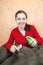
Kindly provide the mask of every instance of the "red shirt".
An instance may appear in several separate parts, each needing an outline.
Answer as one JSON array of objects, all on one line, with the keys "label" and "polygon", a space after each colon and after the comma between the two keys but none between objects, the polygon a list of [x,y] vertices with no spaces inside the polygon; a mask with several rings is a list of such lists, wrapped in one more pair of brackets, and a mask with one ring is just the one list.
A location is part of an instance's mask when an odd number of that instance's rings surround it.
[{"label": "red shirt", "polygon": [[38,45],[42,44],[43,43],[43,39],[40,37],[37,31],[33,25],[29,25],[31,26],[31,28],[28,32],[27,30],[25,36],[22,35],[19,30],[18,27],[14,29],[13,29],[11,33],[8,41],[5,45],[5,47],[8,51],[13,44],[14,41],[14,39],[17,44],[22,44],[22,45],[27,47],[31,47],[32,46],[28,45],[28,43],[26,39],[26,36],[30,36],[36,39],[38,43]]}]

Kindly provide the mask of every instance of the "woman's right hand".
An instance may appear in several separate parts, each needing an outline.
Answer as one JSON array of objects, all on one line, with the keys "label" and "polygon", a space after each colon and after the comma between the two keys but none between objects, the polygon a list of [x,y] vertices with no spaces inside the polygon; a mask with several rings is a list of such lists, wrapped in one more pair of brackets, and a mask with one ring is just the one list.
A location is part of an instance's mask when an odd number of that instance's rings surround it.
[{"label": "woman's right hand", "polygon": [[16,50],[15,45],[12,45],[10,49],[10,50],[13,54]]},{"label": "woman's right hand", "polygon": [[21,51],[19,49],[16,45],[12,45],[10,49],[10,50],[13,54],[17,49],[17,51]]}]

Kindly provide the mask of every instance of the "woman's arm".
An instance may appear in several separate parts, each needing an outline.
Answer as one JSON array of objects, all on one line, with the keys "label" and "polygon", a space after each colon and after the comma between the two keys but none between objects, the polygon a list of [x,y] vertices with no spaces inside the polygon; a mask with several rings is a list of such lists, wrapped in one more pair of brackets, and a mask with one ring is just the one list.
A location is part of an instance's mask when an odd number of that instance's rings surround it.
[{"label": "woman's arm", "polygon": [[4,45],[7,50],[11,50],[10,49],[13,44],[14,40],[13,35],[13,31],[12,31],[8,40],[5,44],[6,45]]},{"label": "woman's arm", "polygon": [[43,43],[43,39],[42,39],[34,26],[32,26],[31,29],[32,29],[32,33],[35,39],[37,40],[39,46],[40,45]]}]

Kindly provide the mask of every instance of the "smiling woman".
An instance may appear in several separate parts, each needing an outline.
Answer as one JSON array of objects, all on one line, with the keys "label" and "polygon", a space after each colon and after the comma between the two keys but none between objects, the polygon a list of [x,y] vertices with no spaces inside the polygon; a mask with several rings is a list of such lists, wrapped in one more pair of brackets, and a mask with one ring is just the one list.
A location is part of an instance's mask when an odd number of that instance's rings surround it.
[{"label": "smiling woman", "polygon": [[[25,11],[22,10],[17,11],[15,15],[15,20],[18,25],[18,27],[17,27],[12,30],[8,41],[4,44],[4,47],[0,48],[5,50],[5,54],[4,54],[4,57],[3,57],[3,50],[0,50],[0,51],[2,51],[1,55],[0,55],[1,57],[0,57],[0,63],[1,65],[9,65],[10,64],[10,65],[13,65],[14,62],[16,62],[17,59],[17,62],[19,63],[20,62],[20,65],[23,63],[23,64],[26,63],[27,65],[31,65],[30,61],[32,60],[33,65],[39,65],[38,63],[39,63],[39,61],[40,59],[37,58],[37,54],[36,55],[34,51],[29,49],[30,47],[31,49],[34,48],[35,45],[38,45],[38,46],[42,45],[43,42],[43,40],[38,33],[36,29],[33,25],[29,25],[29,24],[27,24],[27,15]],[[33,42],[29,46],[28,41],[26,39],[27,36],[28,36],[33,39],[32,40]],[[21,45],[21,46],[24,46],[21,48],[21,52],[19,52],[19,50],[16,45]],[[23,60],[24,62],[21,63],[21,62]],[[36,61],[36,58],[37,58],[37,61]],[[19,53],[21,53],[19,54]],[[26,55],[28,55],[26,56]],[[26,59],[24,60],[24,59]],[[28,28],[28,29],[27,28]],[[14,42],[15,42],[15,43]],[[13,43],[14,43],[14,44]],[[3,58],[2,58],[3,57]],[[5,57],[5,58],[4,57]],[[17,64],[16,64],[17,65]],[[19,65],[19,64],[18,64]]]},{"label": "smiling woman", "polygon": [[[22,10],[26,11],[28,15],[28,20],[30,21],[26,21],[30,24],[34,24],[38,31],[41,36],[43,37],[43,29],[42,31],[43,25],[43,0],[18,0],[20,1],[16,0],[0,0],[0,47],[2,45],[7,41],[10,34],[9,34],[13,28],[15,28],[17,25],[15,21],[14,16],[16,12],[17,11],[22,9]],[[40,23],[39,24],[39,22],[40,22]],[[41,25],[41,26],[40,27],[40,25]],[[4,30],[4,31],[3,32],[3,30]]]}]

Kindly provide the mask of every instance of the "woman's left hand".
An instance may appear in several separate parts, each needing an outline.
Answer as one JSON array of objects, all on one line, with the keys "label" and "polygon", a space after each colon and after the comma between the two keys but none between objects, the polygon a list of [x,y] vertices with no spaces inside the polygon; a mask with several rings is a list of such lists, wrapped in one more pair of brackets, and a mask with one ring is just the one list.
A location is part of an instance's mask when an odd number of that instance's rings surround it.
[{"label": "woman's left hand", "polygon": [[37,46],[37,41],[33,38],[31,38],[32,42],[31,45],[33,48],[36,44]]}]

